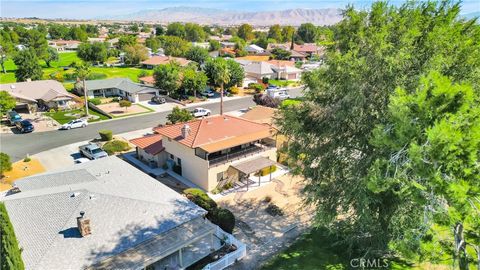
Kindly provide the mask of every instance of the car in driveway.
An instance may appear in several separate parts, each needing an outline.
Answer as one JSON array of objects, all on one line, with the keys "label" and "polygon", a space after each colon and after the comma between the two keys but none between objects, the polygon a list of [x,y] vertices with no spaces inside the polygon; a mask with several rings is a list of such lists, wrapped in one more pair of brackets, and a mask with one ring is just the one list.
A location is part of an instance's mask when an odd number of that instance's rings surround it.
[{"label": "car in driveway", "polygon": [[203,96],[209,97],[213,97],[215,96],[215,92],[211,90],[206,90],[206,91],[199,93]]},{"label": "car in driveway", "polygon": [[34,131],[34,127],[32,123],[30,121],[26,120],[22,120],[15,123],[16,128],[22,133],[27,133],[32,132]]},{"label": "car in driveway", "polygon": [[89,159],[93,160],[101,158],[107,157],[108,155],[105,151],[101,149],[98,145],[93,143],[90,143],[85,145],[79,146],[79,150],[81,154]]},{"label": "car in driveway", "polygon": [[64,124],[59,128],[62,130],[67,130],[75,128],[82,128],[87,126],[88,125],[88,121],[85,119],[74,119],[76,120],[72,120],[69,122]]},{"label": "car in driveway", "polygon": [[195,109],[191,112],[194,117],[200,117],[207,116],[211,115],[211,111],[207,109],[203,108],[197,108]]},{"label": "car in driveway", "polygon": [[7,114],[8,122],[11,126],[15,126],[16,122],[18,122],[22,121],[22,118],[17,112],[13,111],[9,111]]},{"label": "car in driveway", "polygon": [[151,99],[151,102],[158,104],[162,104],[166,103],[166,99],[164,97],[156,95],[157,96],[153,96]]}]

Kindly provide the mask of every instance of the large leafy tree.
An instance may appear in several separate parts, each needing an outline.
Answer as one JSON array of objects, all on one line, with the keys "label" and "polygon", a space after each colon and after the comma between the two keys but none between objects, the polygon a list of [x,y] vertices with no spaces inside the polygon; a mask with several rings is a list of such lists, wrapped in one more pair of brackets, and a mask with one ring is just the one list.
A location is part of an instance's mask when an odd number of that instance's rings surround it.
[{"label": "large leafy tree", "polygon": [[7,91],[0,91],[0,117],[3,117],[4,114],[9,111],[16,107],[16,99],[10,95]]},{"label": "large leafy tree", "polygon": [[[316,205],[316,225],[326,225],[331,231],[343,236],[350,251],[365,255],[385,254],[398,249],[391,247],[400,239],[411,239],[415,231],[409,230],[419,225],[419,209],[413,207],[424,199],[418,192],[405,199],[395,194],[402,191],[403,184],[398,185],[399,190],[391,189],[381,192],[372,187],[372,172],[379,160],[391,158],[389,152],[380,150],[374,140],[374,129],[389,122],[388,106],[395,89],[399,87],[412,94],[420,85],[420,78],[434,70],[449,77],[453,83],[468,81],[478,94],[480,61],[474,61],[480,57],[479,27],[474,22],[459,20],[460,5],[449,1],[420,3],[408,2],[399,7],[393,7],[382,2],[374,3],[369,11],[358,11],[349,6],[344,12],[344,20],[337,25],[334,34],[334,44],[328,49],[325,67],[303,75],[306,86],[305,101],[298,105],[282,107],[283,121],[279,122],[281,131],[291,139],[288,149],[289,156],[294,162],[290,162],[293,172],[303,175],[306,180],[305,194],[307,202]],[[418,253],[415,245],[405,245],[402,249]]]},{"label": "large leafy tree", "polygon": [[204,63],[209,57],[208,50],[197,46],[193,46],[187,51],[186,56],[186,58],[189,60],[194,61],[200,64],[200,65]]},{"label": "large leafy tree", "polygon": [[253,32],[253,27],[249,24],[242,24],[238,29],[238,34],[237,32],[238,37],[239,37],[247,41],[251,40],[255,38],[255,36]]},{"label": "large leafy tree", "polygon": [[124,47],[125,55],[125,63],[129,65],[137,65],[142,61],[147,60],[149,55],[146,47],[140,44],[135,44],[137,45],[130,46],[126,46]]},{"label": "large leafy tree", "polygon": [[[433,260],[444,259],[442,253],[453,255],[462,270],[468,268],[468,253],[474,254],[480,267],[480,110],[478,104],[480,97],[469,85],[453,85],[448,78],[433,72],[420,80],[420,85],[414,92],[400,88],[391,96],[387,114],[387,122],[376,126],[371,143],[379,154],[373,163],[366,178],[368,191],[379,197],[387,198],[380,207],[396,208],[396,213],[391,212],[382,219],[382,225],[390,228],[394,235],[400,236],[392,239],[391,246],[406,254],[416,253]],[[450,247],[432,251],[430,243],[441,247],[440,242],[450,243]],[[424,239],[422,250],[418,252],[420,238]]]},{"label": "large leafy tree", "polygon": [[191,94],[195,97],[197,96],[197,91],[203,90],[206,88],[208,79],[206,75],[203,71],[197,71],[196,69],[192,68],[187,68],[183,70],[182,75],[182,79],[181,86],[184,90],[186,93]]},{"label": "large leafy tree", "polygon": [[7,154],[0,152],[0,178],[3,177],[3,173],[8,171],[12,170],[12,166],[10,158]]},{"label": "large leafy tree", "polygon": [[300,40],[306,43],[311,43],[316,41],[317,35],[317,29],[313,24],[309,23],[305,23],[300,25],[297,31],[297,34]]},{"label": "large leafy tree", "polygon": [[48,67],[51,67],[51,62],[58,61],[59,59],[59,55],[56,49],[52,48],[53,47],[48,47],[47,52],[44,59]]},{"label": "large leafy tree", "polygon": [[187,110],[186,109],[182,109],[177,106],[173,108],[171,113],[167,115],[167,119],[170,124],[180,123],[189,121],[194,119],[193,115]]},{"label": "large leafy tree", "polygon": [[274,39],[275,40],[279,42],[282,42],[284,39],[281,26],[277,24],[270,26],[268,33],[268,38]]},{"label": "large leafy tree", "polygon": [[39,63],[39,59],[37,57],[35,50],[30,48],[18,52],[14,58],[14,63],[16,64],[17,68],[15,71],[16,80],[21,82],[29,79],[34,80],[38,80],[42,79],[43,73],[42,69]]},{"label": "large leafy tree", "polygon": [[161,89],[167,93],[167,95],[174,93],[179,89],[180,85],[180,70],[179,66],[175,63],[168,63],[170,64],[160,65],[155,68],[153,74],[155,81],[155,86]]},{"label": "large leafy tree", "polygon": [[245,77],[245,73],[244,70],[240,64],[232,59],[228,59],[227,58],[226,63],[228,67],[229,77],[229,81],[225,84],[224,88],[229,89],[235,86],[241,86]]},{"label": "large leafy tree", "polygon": [[179,37],[175,36],[166,36],[162,37],[162,46],[166,55],[168,55],[178,57],[182,57],[186,55],[186,54],[190,48],[191,44],[187,41]]},{"label": "large leafy tree", "polygon": [[122,50],[124,47],[129,46],[135,46],[133,45],[137,44],[137,37],[134,35],[121,35],[123,36],[119,37],[118,44],[118,48]]},{"label": "large leafy tree", "polygon": [[185,36],[186,40],[193,42],[199,42],[204,41],[207,36],[207,35],[204,30],[200,25],[192,23],[189,23],[185,24]]},{"label": "large leafy tree", "polygon": [[174,23],[171,23],[167,26],[166,35],[171,36],[176,36],[182,38],[182,39],[186,37],[186,31],[185,27],[182,23],[176,22],[172,22]]},{"label": "large leafy tree", "polygon": [[108,56],[107,44],[100,42],[95,42],[91,44],[87,43],[83,43],[79,45],[77,55],[78,53],[78,57],[84,61],[89,62],[93,62],[102,63],[106,61]]},{"label": "large leafy tree", "polygon": [[46,39],[45,34],[35,29],[34,29],[26,31],[22,36],[21,35],[20,41],[22,44],[29,48],[34,50],[36,55],[39,59],[43,59],[47,53],[48,43]]}]

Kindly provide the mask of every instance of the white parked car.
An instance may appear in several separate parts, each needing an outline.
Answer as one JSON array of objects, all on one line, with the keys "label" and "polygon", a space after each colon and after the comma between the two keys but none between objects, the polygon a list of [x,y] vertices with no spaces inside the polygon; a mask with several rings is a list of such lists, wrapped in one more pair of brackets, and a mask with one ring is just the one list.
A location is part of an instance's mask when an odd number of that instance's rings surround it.
[{"label": "white parked car", "polygon": [[82,128],[87,126],[88,124],[87,120],[85,119],[75,119],[77,120],[72,120],[69,122],[61,126],[60,129],[66,129],[66,130],[74,128]]},{"label": "white parked car", "polygon": [[270,88],[266,90],[268,96],[272,97],[273,98],[277,98],[282,100],[290,98],[290,96],[287,91],[287,89],[283,88]]},{"label": "white parked car", "polygon": [[215,92],[211,90],[207,90],[201,93],[202,96],[210,97],[214,97],[215,93]]},{"label": "white parked car", "polygon": [[197,108],[192,111],[192,115],[195,117],[200,117],[207,116],[211,115],[211,111],[207,109],[203,108]]}]

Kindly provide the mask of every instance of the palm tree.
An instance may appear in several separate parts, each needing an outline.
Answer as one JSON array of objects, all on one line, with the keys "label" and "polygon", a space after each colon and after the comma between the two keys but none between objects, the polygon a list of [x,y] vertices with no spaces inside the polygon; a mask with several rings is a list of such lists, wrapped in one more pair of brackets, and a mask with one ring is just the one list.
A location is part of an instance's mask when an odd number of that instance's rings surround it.
[{"label": "palm tree", "polygon": [[76,66],[76,70],[75,72],[78,79],[82,81],[83,87],[84,96],[85,102],[85,107],[87,119],[89,117],[88,102],[88,98],[86,86],[86,82],[85,81],[91,71],[90,68],[90,64],[86,63],[84,63]]},{"label": "palm tree", "polygon": [[221,98],[220,105],[220,115],[224,114],[223,113],[223,103],[224,85],[229,82],[230,82],[230,73],[226,60],[223,58],[215,58],[213,61],[213,68],[212,79],[215,85],[220,86],[221,91],[220,94]]}]

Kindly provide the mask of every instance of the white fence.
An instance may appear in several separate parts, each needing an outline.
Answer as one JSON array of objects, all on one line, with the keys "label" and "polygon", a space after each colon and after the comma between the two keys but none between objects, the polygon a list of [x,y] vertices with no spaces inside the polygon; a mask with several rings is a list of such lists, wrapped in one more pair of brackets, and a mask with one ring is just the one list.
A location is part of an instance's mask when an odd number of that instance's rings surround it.
[{"label": "white fence", "polygon": [[227,254],[218,260],[207,265],[202,270],[221,270],[231,265],[237,261],[243,258],[246,254],[246,245],[241,242],[234,237],[230,234],[223,231],[220,227],[216,226],[216,230],[215,235],[221,239],[226,239],[226,243],[235,245],[238,249]]}]

